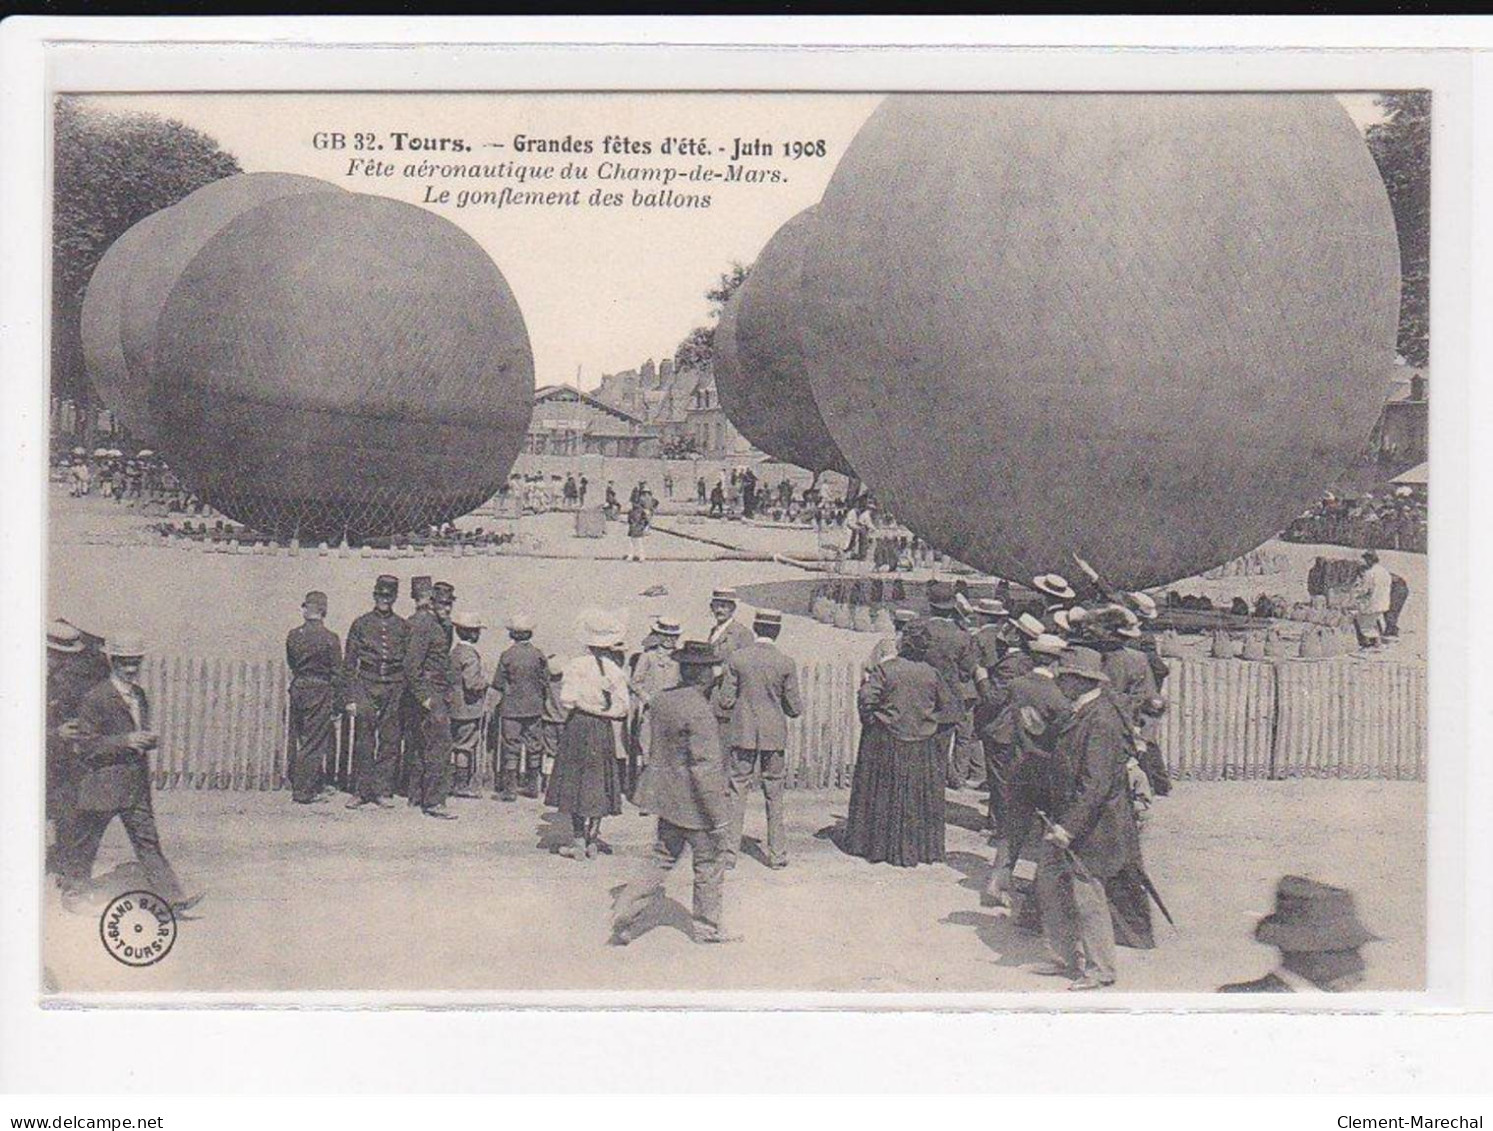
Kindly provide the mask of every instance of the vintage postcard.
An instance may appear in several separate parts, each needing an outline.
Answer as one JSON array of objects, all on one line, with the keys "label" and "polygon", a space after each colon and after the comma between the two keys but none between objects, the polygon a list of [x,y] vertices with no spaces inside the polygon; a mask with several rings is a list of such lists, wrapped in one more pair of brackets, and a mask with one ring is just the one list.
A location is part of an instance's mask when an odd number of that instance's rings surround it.
[{"label": "vintage postcard", "polygon": [[45,540],[46,729],[15,753],[45,761],[39,993],[44,1002],[363,999],[660,1003],[730,994],[831,1004],[966,1003],[991,994],[1038,1006],[1184,993],[1218,1006],[1318,1007],[1427,990],[1430,721],[1433,328],[1429,300],[1438,97],[1425,82],[1140,87],[1135,76],[1110,88],[990,89],[327,90],[68,86],[47,100],[51,280]]}]

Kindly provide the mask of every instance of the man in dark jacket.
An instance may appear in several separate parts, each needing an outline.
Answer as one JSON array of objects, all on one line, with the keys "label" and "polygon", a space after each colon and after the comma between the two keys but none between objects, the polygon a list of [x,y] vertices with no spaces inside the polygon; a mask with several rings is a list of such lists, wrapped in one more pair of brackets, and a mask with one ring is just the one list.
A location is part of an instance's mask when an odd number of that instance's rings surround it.
[{"label": "man in dark jacket", "polygon": [[323,591],[308,591],[302,603],[303,623],[287,633],[286,656],[291,678],[288,693],[292,750],[289,769],[293,801],[301,805],[326,802],[324,767],[335,763],[334,718],[341,695],[342,646],[338,636],[324,626],[329,601]]},{"label": "man in dark jacket", "polygon": [[373,593],[374,609],[354,619],[345,642],[344,677],[348,698],[348,712],[352,717],[354,757],[354,797],[346,807],[387,806],[386,797],[393,792],[399,766],[405,691],[403,670],[410,624],[392,610],[399,590],[398,578],[382,574],[376,581]]},{"label": "man in dark jacket", "polygon": [[781,612],[761,608],[754,617],[755,641],[729,654],[716,700],[717,710],[727,716],[723,737],[730,752],[728,771],[732,810],[730,827],[724,847],[727,868],[734,867],[740,847],[746,794],[754,777],[759,775],[765,799],[767,828],[766,853],[769,868],[778,869],[788,866],[782,811],[786,766],[787,719],[800,717],[803,710],[796,663],[775,645],[782,625]]},{"label": "man in dark jacket", "polygon": [[104,651],[110,663],[110,677],[95,685],[79,702],[76,750],[82,766],[76,797],[76,810],[68,824],[66,842],[62,845],[64,905],[71,908],[90,887],[94,862],[105,831],[116,816],[120,819],[146,877],[150,891],[181,911],[191,908],[202,896],[188,896],[162,852],[153,813],[148,754],[160,741],[151,724],[150,704],[139,682],[145,649],[136,634],[119,634],[105,643]]},{"label": "man in dark jacket", "polygon": [[693,899],[694,941],[712,943],[736,941],[737,937],[724,932],[722,922],[724,871],[720,842],[729,824],[731,810],[717,722],[709,700],[718,656],[708,643],[690,640],[672,654],[681,671],[681,686],[660,692],[649,702],[650,759],[639,780],[637,805],[658,817],[656,841],[645,873],[619,891],[613,905],[612,945],[626,945],[636,937],[638,924],[658,896],[687,846],[691,850],[694,876]]},{"label": "man in dark jacket", "polygon": [[445,820],[457,818],[447,808],[452,776],[449,695],[452,684],[451,650],[453,635],[450,617],[455,598],[454,588],[447,582],[437,582],[432,586],[431,609],[418,611],[410,622],[410,635],[405,655],[404,672],[406,684],[418,711],[417,720],[420,736],[421,762],[410,767],[409,803],[420,807],[426,815]]},{"label": "man in dark jacket", "polygon": [[108,675],[108,664],[89,646],[78,628],[62,619],[50,623],[47,631],[45,816],[52,826],[52,837],[46,853],[46,872],[61,876],[62,848],[75,808],[79,768],[75,745],[79,734],[78,707],[86,692]]},{"label": "man in dark jacket", "polygon": [[499,721],[501,764],[498,796],[504,801],[515,801],[519,775],[523,775],[525,796],[538,797],[544,745],[541,725],[549,684],[548,662],[544,653],[531,642],[535,627],[533,619],[523,613],[510,618],[508,630],[512,644],[500,656],[492,681]]},{"label": "man in dark jacket", "polygon": [[1114,701],[1102,693],[1108,681],[1097,651],[1071,647],[1052,669],[1060,690],[1074,703],[1072,722],[1056,739],[1055,767],[1061,776],[1054,796],[1061,803],[1045,834],[1038,863],[1037,883],[1044,933],[1055,960],[1036,971],[1071,977],[1070,990],[1092,990],[1115,983],[1115,938],[1103,882],[1139,859],[1139,835],[1130,798],[1126,767],[1132,748],[1127,725]]},{"label": "man in dark jacket", "polygon": [[975,733],[974,712],[979,654],[972,636],[956,622],[957,603],[954,587],[946,582],[934,581],[928,587],[930,614],[927,623],[930,639],[926,661],[938,670],[962,706],[959,722],[954,729],[947,767],[947,784],[949,789],[963,789],[983,762],[983,748]]}]

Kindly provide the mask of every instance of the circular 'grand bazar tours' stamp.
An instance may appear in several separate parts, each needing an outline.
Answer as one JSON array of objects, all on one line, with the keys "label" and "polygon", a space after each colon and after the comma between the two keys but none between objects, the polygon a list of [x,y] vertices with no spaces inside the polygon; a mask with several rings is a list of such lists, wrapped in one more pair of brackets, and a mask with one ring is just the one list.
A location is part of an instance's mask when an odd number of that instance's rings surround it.
[{"label": "circular 'grand bazar tours' stamp", "polygon": [[148,891],[138,890],[121,894],[106,906],[100,919],[100,938],[107,952],[122,964],[139,967],[156,964],[170,952],[176,940],[178,927],[174,911],[166,900]]}]

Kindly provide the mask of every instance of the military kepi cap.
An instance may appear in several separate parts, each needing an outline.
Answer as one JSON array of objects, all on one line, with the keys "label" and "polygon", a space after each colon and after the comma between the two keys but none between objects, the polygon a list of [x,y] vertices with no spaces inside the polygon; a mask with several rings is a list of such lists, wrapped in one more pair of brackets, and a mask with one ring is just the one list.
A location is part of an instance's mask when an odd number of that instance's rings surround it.
[{"label": "military kepi cap", "polygon": [[328,598],[325,592],[319,591],[308,591],[305,596],[302,603],[302,607],[316,612],[323,616],[327,615],[328,607]]},{"label": "military kepi cap", "polygon": [[445,581],[436,581],[431,588],[431,592],[434,599],[444,602],[454,602],[456,596],[454,586]]},{"label": "military kepi cap", "polygon": [[411,596],[416,602],[430,596],[432,585],[432,578],[426,574],[412,578],[410,589]]},{"label": "military kepi cap", "polygon": [[400,585],[398,577],[390,575],[381,575],[375,580],[374,591],[375,596],[397,597]]}]

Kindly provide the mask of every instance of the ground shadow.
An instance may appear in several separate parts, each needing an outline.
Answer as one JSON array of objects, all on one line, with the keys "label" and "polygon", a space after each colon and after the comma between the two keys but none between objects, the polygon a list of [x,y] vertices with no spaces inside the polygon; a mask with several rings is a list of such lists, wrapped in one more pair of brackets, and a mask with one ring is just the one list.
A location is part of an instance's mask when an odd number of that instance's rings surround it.
[{"label": "ground shadow", "polygon": [[987,888],[994,866],[993,860],[971,852],[953,851],[946,853],[945,863],[960,873],[962,877],[959,882],[960,887],[983,895]]},{"label": "ground shadow", "polygon": [[[679,902],[660,891],[649,904],[648,908],[629,930],[629,938],[634,941],[655,929],[666,927],[677,930],[687,938],[693,939],[693,921],[691,913]],[[619,884],[609,890],[614,904],[618,896],[627,885]]]},{"label": "ground shadow", "polygon": [[540,821],[537,848],[554,853],[562,846],[570,844],[573,838],[573,832],[569,816],[557,811],[547,810],[540,814]]},{"label": "ground shadow", "polygon": [[995,954],[995,964],[1004,967],[1019,968],[1027,964],[1045,961],[1048,957],[1048,951],[1041,936],[1020,929],[1013,918],[993,912],[981,911],[954,911],[939,921],[944,924],[974,928],[978,939]]}]

